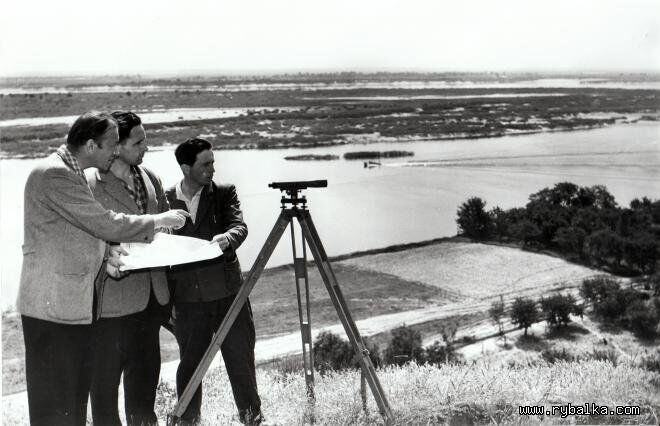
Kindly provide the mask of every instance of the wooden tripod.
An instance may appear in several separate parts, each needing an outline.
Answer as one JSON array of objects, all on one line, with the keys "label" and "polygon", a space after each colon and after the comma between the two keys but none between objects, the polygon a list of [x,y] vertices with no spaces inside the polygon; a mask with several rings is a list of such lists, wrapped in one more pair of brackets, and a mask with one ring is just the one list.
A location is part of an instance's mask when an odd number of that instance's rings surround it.
[{"label": "wooden tripod", "polygon": [[[303,347],[303,358],[308,397],[313,400],[314,396],[314,373],[309,304],[309,289],[305,242],[309,245],[317,267],[333,304],[350,342],[357,355],[363,376],[369,384],[372,393],[386,424],[392,424],[393,418],[389,405],[366,347],[353,320],[310,214],[306,207],[306,197],[299,197],[299,191],[308,187],[298,184],[315,183],[311,186],[327,186],[327,181],[315,181],[311,182],[288,182],[280,184],[295,184],[284,189],[276,183],[268,185],[286,191],[290,198],[282,197],[282,210],[272,230],[257,257],[244,283],[237,294],[230,308],[188,384],[179,399],[173,413],[168,418],[168,424],[176,424],[185,411],[236,318],[253,290],[271,255],[287,227],[291,225],[291,232],[299,316]],[[301,227],[303,257],[296,257],[296,245],[294,229],[294,217]],[[304,281],[304,299],[301,295],[300,281]]]}]

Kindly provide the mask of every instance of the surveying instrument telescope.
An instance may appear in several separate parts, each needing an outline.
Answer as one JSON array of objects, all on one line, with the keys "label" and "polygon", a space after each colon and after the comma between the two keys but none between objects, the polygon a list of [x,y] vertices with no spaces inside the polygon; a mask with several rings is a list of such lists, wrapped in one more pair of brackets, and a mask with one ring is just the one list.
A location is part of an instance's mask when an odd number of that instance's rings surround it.
[{"label": "surveying instrument telescope", "polygon": [[[306,242],[311,250],[315,262],[333,304],[350,342],[358,358],[362,374],[362,390],[363,404],[366,409],[366,387],[364,383],[366,378],[385,424],[393,424],[392,413],[366,347],[353,320],[308,209],[306,197],[300,194],[301,189],[327,187],[327,180],[310,181],[276,182],[268,184],[269,188],[278,189],[283,193],[281,200],[281,212],[245,280],[194,373],[175,406],[173,414],[168,416],[168,425],[177,424],[186,409],[235,320],[248,298],[285,230],[290,224],[299,317],[302,340],[304,371],[309,401],[314,402],[314,373],[307,261]],[[302,257],[297,257],[294,218],[298,221],[302,235]]]}]

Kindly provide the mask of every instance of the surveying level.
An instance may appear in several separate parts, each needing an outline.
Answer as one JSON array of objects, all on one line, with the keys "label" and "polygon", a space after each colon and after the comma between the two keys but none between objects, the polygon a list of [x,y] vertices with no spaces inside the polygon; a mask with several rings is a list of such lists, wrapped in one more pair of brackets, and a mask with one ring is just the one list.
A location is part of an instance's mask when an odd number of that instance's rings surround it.
[{"label": "surveying level", "polygon": [[[308,275],[307,270],[307,244],[311,250],[313,257],[335,309],[351,344],[358,358],[362,374],[361,385],[363,404],[366,410],[366,390],[365,379],[369,386],[386,425],[393,424],[393,417],[387,400],[366,347],[353,320],[308,209],[306,197],[299,192],[308,188],[320,188],[327,187],[327,180],[310,181],[274,182],[267,186],[287,193],[281,197],[281,212],[245,280],[188,384],[180,396],[172,414],[168,416],[168,425],[174,425],[181,418],[235,320],[252,291],[286,228],[290,225],[299,318],[302,340],[304,372],[309,402],[314,403],[314,362],[312,342]],[[302,236],[302,257],[297,257],[294,218],[298,221]]]}]

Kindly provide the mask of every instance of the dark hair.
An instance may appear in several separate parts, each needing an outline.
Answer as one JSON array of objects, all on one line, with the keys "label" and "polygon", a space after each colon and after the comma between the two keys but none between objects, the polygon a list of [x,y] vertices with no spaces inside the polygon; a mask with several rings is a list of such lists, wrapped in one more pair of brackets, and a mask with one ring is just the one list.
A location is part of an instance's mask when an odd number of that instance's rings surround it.
[{"label": "dark hair", "polygon": [[124,141],[129,135],[133,127],[138,126],[142,124],[140,117],[134,113],[129,111],[115,111],[110,114],[117,121],[118,127],[119,139],[120,143]]},{"label": "dark hair", "polygon": [[191,166],[195,163],[197,155],[204,150],[212,150],[212,144],[202,138],[190,138],[176,147],[175,156],[179,165],[185,164]]},{"label": "dark hair", "polygon": [[67,145],[75,150],[84,145],[91,138],[99,146],[97,139],[105,133],[111,124],[116,124],[116,120],[108,113],[95,111],[89,111],[78,117],[69,130],[67,137]]}]

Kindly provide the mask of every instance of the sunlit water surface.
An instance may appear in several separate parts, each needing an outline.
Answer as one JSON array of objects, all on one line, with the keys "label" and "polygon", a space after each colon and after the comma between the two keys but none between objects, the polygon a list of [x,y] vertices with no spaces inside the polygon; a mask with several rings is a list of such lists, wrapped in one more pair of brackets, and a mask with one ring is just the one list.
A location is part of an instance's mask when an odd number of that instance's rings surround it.
[{"label": "sunlit water surface", "polygon": [[[621,205],[627,205],[634,197],[660,198],[660,125],[656,123],[624,124],[593,130],[432,142],[384,143],[303,149],[216,151],[216,182],[231,182],[236,185],[250,234],[238,252],[244,269],[249,269],[279,213],[280,193],[267,187],[272,181],[327,179],[330,185],[325,189],[310,189],[307,194],[312,215],[329,256],[333,255],[457,234],[455,219],[458,206],[470,196],[479,196],[486,200],[489,208],[497,205],[503,208],[525,205],[529,194],[560,181],[570,181],[580,185],[605,184]],[[15,303],[22,259],[21,248],[23,237],[23,189],[29,172],[37,160],[0,160],[0,229],[2,236],[0,271],[3,309]],[[286,155],[307,154],[336,154],[365,149],[414,151],[414,158],[384,160],[382,167],[364,168],[362,161],[346,161],[300,162],[283,160]],[[143,163],[160,175],[165,185],[172,185],[182,177],[171,148],[149,151]],[[270,261],[270,266],[292,262],[287,232]]]}]

